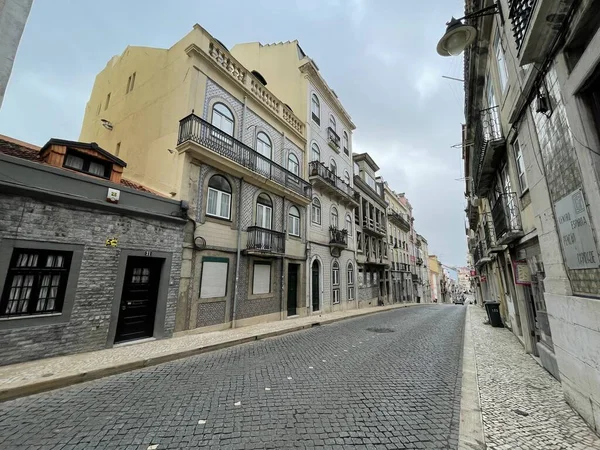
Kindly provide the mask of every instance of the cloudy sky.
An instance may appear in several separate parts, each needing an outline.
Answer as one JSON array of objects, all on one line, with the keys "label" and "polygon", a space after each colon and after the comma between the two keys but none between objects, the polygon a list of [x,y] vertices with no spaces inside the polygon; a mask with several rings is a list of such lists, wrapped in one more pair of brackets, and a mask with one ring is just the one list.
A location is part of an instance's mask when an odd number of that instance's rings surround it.
[{"label": "cloudy sky", "polygon": [[336,92],[357,126],[354,136],[354,152],[369,152],[382,169],[381,174],[397,192],[405,192],[413,205],[417,230],[428,239],[430,252],[438,255],[446,265],[465,265],[464,201],[460,149],[450,147],[460,142],[463,117],[462,83],[445,79],[441,75],[462,78],[462,58],[440,58],[434,50],[450,16],[460,16],[465,4],[459,0],[433,0],[428,2],[404,0],[173,0],[168,2],[156,0],[35,0],[21,42],[0,115],[0,133],[40,145],[52,137],[77,140],[84,110],[95,76],[112,56],[121,53],[128,44],[168,48],[190,31],[194,23],[199,23],[230,48],[236,43],[254,41],[266,43],[298,39],[304,51],[315,60],[328,83]]}]

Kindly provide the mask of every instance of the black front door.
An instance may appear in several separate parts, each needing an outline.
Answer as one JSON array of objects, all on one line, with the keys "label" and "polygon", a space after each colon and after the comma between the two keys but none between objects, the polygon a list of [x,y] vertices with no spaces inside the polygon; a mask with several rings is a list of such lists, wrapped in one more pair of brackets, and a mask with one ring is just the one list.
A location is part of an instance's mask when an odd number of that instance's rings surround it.
[{"label": "black front door", "polygon": [[157,258],[129,257],[127,263],[120,305],[115,342],[121,342],[153,336],[156,306],[162,260]]},{"label": "black front door", "polygon": [[297,292],[298,270],[299,264],[288,264],[288,279],[287,302],[287,312],[288,316],[292,316],[297,314]]},{"label": "black front door", "polygon": [[319,283],[319,263],[315,260],[312,265],[312,311],[319,311],[320,307]]}]

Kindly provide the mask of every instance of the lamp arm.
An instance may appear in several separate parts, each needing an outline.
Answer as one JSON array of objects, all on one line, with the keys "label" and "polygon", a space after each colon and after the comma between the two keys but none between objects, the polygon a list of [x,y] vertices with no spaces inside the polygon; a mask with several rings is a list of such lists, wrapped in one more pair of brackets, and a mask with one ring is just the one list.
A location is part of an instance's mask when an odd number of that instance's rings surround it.
[{"label": "lamp arm", "polygon": [[485,16],[492,15],[498,13],[501,15],[502,20],[503,20],[502,16],[502,12],[500,7],[498,3],[494,3],[494,4],[490,6],[474,12],[467,14],[463,17],[458,19],[459,21],[467,19],[477,18]]}]

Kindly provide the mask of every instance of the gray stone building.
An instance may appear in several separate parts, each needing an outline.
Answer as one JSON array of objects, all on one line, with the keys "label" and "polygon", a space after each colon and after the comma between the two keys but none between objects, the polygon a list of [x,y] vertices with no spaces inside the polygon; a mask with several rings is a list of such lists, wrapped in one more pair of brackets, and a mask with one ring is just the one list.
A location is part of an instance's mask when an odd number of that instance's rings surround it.
[{"label": "gray stone building", "polygon": [[174,332],[183,232],[187,213],[185,204],[155,194],[142,186],[120,177],[126,163],[93,144],[52,139],[42,149],[1,136],[0,141],[0,343],[0,364],[10,364],[27,360],[106,348],[136,339],[169,337]]},{"label": "gray stone building", "polygon": [[387,204],[383,193],[384,186],[382,180],[375,175],[379,168],[373,159],[367,153],[353,154],[354,166],[354,186],[359,207],[355,209],[355,220],[357,245],[358,291],[359,306],[368,305],[386,304],[393,300],[387,296],[391,292],[387,237]]}]

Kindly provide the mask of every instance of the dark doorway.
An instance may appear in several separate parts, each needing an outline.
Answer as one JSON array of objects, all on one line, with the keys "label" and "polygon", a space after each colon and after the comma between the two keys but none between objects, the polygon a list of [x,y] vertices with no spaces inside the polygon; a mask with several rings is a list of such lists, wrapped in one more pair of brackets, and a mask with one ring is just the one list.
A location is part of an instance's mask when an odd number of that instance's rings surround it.
[{"label": "dark doorway", "polygon": [[297,314],[297,296],[298,274],[299,264],[288,264],[288,278],[287,301],[287,316],[293,316]]},{"label": "dark doorway", "polygon": [[156,307],[160,277],[160,271],[163,260],[155,258],[135,257],[129,257],[127,263],[115,338],[115,343],[153,336]]},{"label": "dark doorway", "polygon": [[312,270],[311,268],[312,276],[312,311],[320,311],[320,282],[319,278],[320,278],[319,272],[320,272],[319,264],[318,260],[315,260],[312,265]]}]

